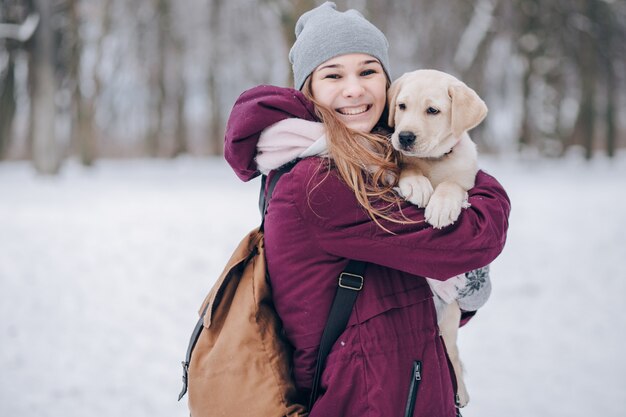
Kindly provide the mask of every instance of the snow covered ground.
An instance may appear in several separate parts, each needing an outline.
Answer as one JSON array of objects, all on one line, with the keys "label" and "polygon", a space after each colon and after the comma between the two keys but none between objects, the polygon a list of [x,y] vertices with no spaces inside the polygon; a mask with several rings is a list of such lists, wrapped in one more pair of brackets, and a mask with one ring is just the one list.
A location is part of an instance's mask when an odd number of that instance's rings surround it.
[{"label": "snow covered ground", "polygon": [[[242,185],[220,159],[182,159],[174,161],[102,161],[91,171],[69,163],[59,178],[36,177],[27,163],[0,163],[0,416],[24,417],[187,416],[186,403],[176,401],[180,387],[181,363],[200,302],[238,240],[258,223],[256,204],[258,181]],[[503,255],[492,265],[493,294],[488,304],[461,333],[461,352],[467,368],[467,380],[472,399],[464,417],[589,417],[622,417],[626,415],[626,384],[620,376],[626,374],[626,314],[621,304],[626,297],[626,154],[613,161],[595,160],[590,165],[576,159],[521,161],[513,158],[483,159],[482,165],[505,185],[513,202],[509,239]]]}]

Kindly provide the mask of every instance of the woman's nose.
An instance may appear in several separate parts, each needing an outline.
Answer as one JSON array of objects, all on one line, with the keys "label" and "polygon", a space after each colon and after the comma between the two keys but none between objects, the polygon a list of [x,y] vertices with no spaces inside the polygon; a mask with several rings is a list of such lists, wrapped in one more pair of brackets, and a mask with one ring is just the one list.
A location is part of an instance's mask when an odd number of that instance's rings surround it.
[{"label": "woman's nose", "polygon": [[359,80],[354,78],[348,78],[344,87],[343,92],[343,97],[348,98],[360,97],[364,92],[364,88]]}]

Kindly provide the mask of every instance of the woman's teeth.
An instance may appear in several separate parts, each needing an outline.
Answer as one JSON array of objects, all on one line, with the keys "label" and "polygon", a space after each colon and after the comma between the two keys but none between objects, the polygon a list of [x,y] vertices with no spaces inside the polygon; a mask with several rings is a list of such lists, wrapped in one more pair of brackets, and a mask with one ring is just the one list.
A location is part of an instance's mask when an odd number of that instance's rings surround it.
[{"label": "woman's teeth", "polygon": [[347,115],[357,115],[366,112],[372,106],[368,105],[362,105],[364,106],[338,108],[337,110],[340,114]]}]

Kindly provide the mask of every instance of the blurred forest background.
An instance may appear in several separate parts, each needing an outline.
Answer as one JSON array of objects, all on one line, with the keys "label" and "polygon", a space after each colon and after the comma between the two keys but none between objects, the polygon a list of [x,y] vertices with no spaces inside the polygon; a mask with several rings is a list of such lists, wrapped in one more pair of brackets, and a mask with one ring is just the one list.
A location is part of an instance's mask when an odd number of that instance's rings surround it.
[{"label": "blurred forest background", "polygon": [[[231,106],[242,91],[262,82],[291,87],[291,70],[286,56],[295,36],[293,31],[298,15],[323,1],[301,0],[0,0],[0,160],[29,159],[40,174],[56,174],[68,157],[76,158],[89,166],[101,158],[146,157],[173,158],[181,154],[221,155],[224,128]],[[588,159],[599,153],[613,156],[617,149],[626,147],[626,0],[451,0],[439,2],[420,0],[337,0],[338,9],[356,8],[386,33],[391,45],[390,54],[393,78],[416,68],[434,68],[453,73],[474,88],[487,102],[491,113],[473,136],[482,152],[515,153],[556,157],[578,152]]]}]

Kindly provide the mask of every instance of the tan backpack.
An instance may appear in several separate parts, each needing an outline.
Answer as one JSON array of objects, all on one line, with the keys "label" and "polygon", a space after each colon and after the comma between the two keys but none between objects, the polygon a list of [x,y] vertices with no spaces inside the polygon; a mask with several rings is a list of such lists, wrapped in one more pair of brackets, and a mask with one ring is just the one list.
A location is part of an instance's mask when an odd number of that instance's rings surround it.
[{"label": "tan backpack", "polygon": [[[191,417],[304,417],[308,415],[307,408],[303,403],[308,400],[311,406],[318,395],[319,380],[326,356],[334,342],[345,328],[358,292],[362,288],[364,263],[351,261],[339,278],[338,289],[320,345],[312,395],[309,399],[300,399],[291,374],[292,348],[282,336],[282,326],[273,305],[270,285],[267,278],[262,225],[252,231],[240,242],[220,276],[201,305],[200,317],[192,334],[183,366],[183,388],[179,396],[179,400],[189,391],[188,403]],[[263,199],[264,184],[262,188],[260,205],[263,217],[273,190],[279,178],[285,171],[278,171],[272,178],[267,194],[267,200]]]},{"label": "tan backpack", "polygon": [[[288,345],[280,336],[281,326],[273,307],[270,287],[267,281],[263,242],[263,233],[256,229],[246,236],[237,247],[219,278],[204,301],[200,310],[201,318],[194,334],[198,334],[189,359],[183,366],[186,370],[189,393],[189,409],[192,417],[226,416],[230,417],[245,416],[307,416],[305,407],[296,401],[297,392],[291,377],[290,365],[291,351]],[[179,400],[185,394],[182,390]]]}]

